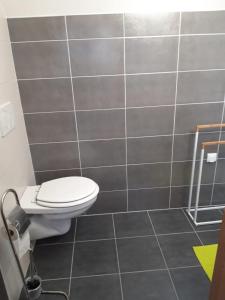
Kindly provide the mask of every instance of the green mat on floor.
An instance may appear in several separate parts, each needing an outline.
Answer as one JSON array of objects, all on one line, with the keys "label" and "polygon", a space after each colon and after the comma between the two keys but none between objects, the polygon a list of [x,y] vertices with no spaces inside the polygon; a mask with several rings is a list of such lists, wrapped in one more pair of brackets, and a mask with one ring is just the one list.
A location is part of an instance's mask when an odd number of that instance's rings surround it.
[{"label": "green mat on floor", "polygon": [[211,282],[212,280],[213,272],[214,268],[217,250],[218,246],[217,244],[212,244],[214,245],[198,246],[193,247],[193,249],[201,265],[208,277]]}]

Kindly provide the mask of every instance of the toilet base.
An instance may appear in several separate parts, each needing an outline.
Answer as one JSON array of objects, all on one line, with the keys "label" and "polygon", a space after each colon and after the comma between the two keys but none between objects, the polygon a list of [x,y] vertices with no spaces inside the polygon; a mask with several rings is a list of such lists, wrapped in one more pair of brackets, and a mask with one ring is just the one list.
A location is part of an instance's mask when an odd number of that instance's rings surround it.
[{"label": "toilet base", "polygon": [[36,240],[59,235],[62,235],[68,232],[71,226],[71,218],[67,219],[48,219],[43,216],[39,215],[34,215],[30,217],[31,223],[29,228],[30,236],[31,240]]}]

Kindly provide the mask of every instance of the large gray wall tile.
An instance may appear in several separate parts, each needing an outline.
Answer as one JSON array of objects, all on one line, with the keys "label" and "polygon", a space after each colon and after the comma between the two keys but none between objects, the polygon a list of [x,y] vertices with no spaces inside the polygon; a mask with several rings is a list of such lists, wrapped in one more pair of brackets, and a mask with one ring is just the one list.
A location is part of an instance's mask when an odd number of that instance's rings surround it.
[{"label": "large gray wall tile", "polygon": [[31,145],[30,147],[34,168],[35,171],[53,170],[62,169],[66,169],[79,168],[79,162],[78,147],[77,142],[71,142],[67,143],[61,143],[41,144]]},{"label": "large gray wall tile", "polygon": [[123,73],[124,64],[123,53],[123,39],[101,39],[99,40],[74,40],[69,42],[71,59],[72,71],[73,76],[102,75],[119,74]]},{"label": "large gray wall tile", "polygon": [[225,33],[225,11],[202,11],[198,12],[183,12],[182,14],[181,33],[183,34],[210,33]]},{"label": "large gray wall tile", "polygon": [[[183,135],[175,135],[174,140],[174,147],[173,160],[175,161],[179,161],[192,160],[193,156],[193,151],[195,135],[193,134],[187,134]],[[199,137],[198,143],[197,158],[198,160],[200,157],[201,142],[211,141],[214,141],[219,139],[219,132],[215,133],[208,133],[200,132]],[[209,152],[217,152],[217,146],[211,146]]]},{"label": "large gray wall tile", "polygon": [[225,68],[224,52],[225,52],[225,35],[206,35],[204,36],[182,36],[180,42],[180,53],[179,66],[179,70],[194,70],[205,69],[203,70],[210,69],[221,69]]},{"label": "large gray wall tile", "polygon": [[127,158],[128,164],[156,162],[166,162],[171,160],[172,144],[172,136],[165,136],[163,137],[140,138],[129,138],[127,141]]},{"label": "large gray wall tile", "polygon": [[69,170],[63,170],[49,171],[39,172],[35,172],[35,176],[36,178],[37,184],[41,184],[44,182],[55,179],[63,177],[72,176],[81,176],[81,174],[80,169],[73,169]]},{"label": "large gray wall tile", "polygon": [[214,187],[213,201],[212,204],[215,205],[224,205],[225,203],[225,184],[215,184]]},{"label": "large gray wall tile", "polygon": [[176,124],[175,133],[192,133],[195,128],[197,124],[203,124],[220,123],[222,115],[222,110],[223,104],[201,104],[197,105],[187,105],[177,106],[176,113]]},{"label": "large gray wall tile", "polygon": [[109,140],[107,141],[96,141],[84,142],[80,142],[80,147],[81,155],[82,167],[107,166],[114,165],[123,165],[126,163],[125,150],[125,140]]},{"label": "large gray wall tile", "polygon": [[128,165],[128,184],[130,189],[142,188],[159,187],[169,186],[170,182],[170,163],[160,163],[156,164],[134,165]]},{"label": "large gray wall tile", "polygon": [[117,212],[126,211],[127,203],[127,192],[125,191],[113,191],[111,192],[100,192],[98,196],[97,200],[92,207],[88,210],[88,214],[114,213]]},{"label": "large gray wall tile", "polygon": [[75,124],[75,119],[74,112],[62,112],[58,113],[54,113],[34,114],[29,114],[25,115],[25,121],[27,130],[28,138],[30,143],[39,143],[54,142],[69,141],[73,141],[77,139],[76,129]]},{"label": "large gray wall tile", "polygon": [[141,14],[125,14],[125,36],[136,36],[161,35],[178,34],[179,26],[179,13],[169,12],[162,12],[164,13]]},{"label": "large gray wall tile", "polygon": [[81,111],[77,112],[78,128],[79,133],[79,137],[81,140],[98,139],[116,138],[120,138],[125,136],[125,114],[124,110],[101,110],[99,111]]},{"label": "large gray wall tile", "polygon": [[12,50],[13,52],[17,78],[21,79],[26,78],[35,78],[58,77],[62,77],[69,76],[69,68],[67,50],[67,46],[66,42],[59,41],[55,42],[51,41],[52,42],[44,42],[26,43],[12,44]]},{"label": "large gray wall tile", "polygon": [[225,183],[225,159],[219,159],[217,162],[216,176],[215,181],[217,183]]},{"label": "large gray wall tile", "polygon": [[70,39],[91,38],[98,38],[119,37],[123,37],[123,14],[100,14],[98,15],[85,15],[67,16],[68,35]]},{"label": "large gray wall tile", "polygon": [[189,72],[179,73],[178,82],[178,86],[177,103],[191,103],[204,102],[223,101],[224,97],[225,89],[225,71],[206,71],[202,72]]},{"label": "large gray wall tile", "polygon": [[83,176],[89,177],[90,178],[97,182],[100,187],[100,190],[105,191],[115,190],[126,189],[126,167],[124,166],[117,166],[113,167],[92,168],[83,169]]},{"label": "large gray wall tile", "polygon": [[63,111],[73,110],[73,103],[71,83],[70,79],[64,78],[66,79],[60,78],[62,79],[38,80],[23,80],[18,82],[21,98],[24,113],[40,112]]},{"label": "large gray wall tile", "polygon": [[106,77],[74,78],[73,80],[76,102],[76,109],[80,110],[91,109],[99,109],[116,108],[125,107],[124,90],[125,90],[124,83],[124,76],[108,76]]},{"label": "large gray wall tile", "polygon": [[[186,161],[188,162],[174,162],[172,167],[173,171],[172,178],[172,186],[180,186],[189,185],[190,183],[190,179],[192,163],[191,161]],[[215,168],[215,164],[213,163],[208,163],[204,162],[203,168],[202,179],[202,183],[205,184],[209,184],[213,182],[214,172]],[[195,172],[195,183],[197,183],[197,178],[198,172]],[[199,164],[197,161],[196,166],[196,170],[198,170]]]},{"label": "large gray wall tile", "polygon": [[60,16],[58,17],[44,17],[22,18],[14,18],[8,19],[8,24],[10,36],[12,42],[25,41],[30,41],[53,40],[59,40],[66,39],[66,33],[64,17]]},{"label": "large gray wall tile", "polygon": [[174,104],[175,100],[176,75],[176,74],[172,73],[170,74],[165,74],[143,75],[131,75],[126,77],[127,101],[127,107],[147,106],[162,105]]},{"label": "large gray wall tile", "polygon": [[174,107],[172,106],[170,107],[141,108],[129,109],[127,111],[127,135],[130,137],[146,136],[157,135],[162,135],[171,134],[173,129],[173,121]]},{"label": "large gray wall tile", "polygon": [[129,190],[128,195],[128,210],[133,211],[141,210],[156,209],[165,209],[169,207],[169,197],[170,189],[168,188],[154,188],[150,189]]},{"label": "large gray wall tile", "polygon": [[177,47],[178,41],[177,37],[161,37],[157,38],[148,38],[126,39],[126,73],[146,73],[150,72],[171,71],[175,71],[177,63]]},{"label": "large gray wall tile", "polygon": [[[189,186],[182,186],[178,187],[172,187],[171,192],[171,203],[170,201],[171,208],[186,207],[188,206],[189,188]],[[199,196],[200,201],[200,205],[208,205],[210,204],[212,188],[212,185],[202,185],[201,187],[200,194],[200,198]],[[196,192],[196,185],[193,190],[193,205],[194,203]]]}]

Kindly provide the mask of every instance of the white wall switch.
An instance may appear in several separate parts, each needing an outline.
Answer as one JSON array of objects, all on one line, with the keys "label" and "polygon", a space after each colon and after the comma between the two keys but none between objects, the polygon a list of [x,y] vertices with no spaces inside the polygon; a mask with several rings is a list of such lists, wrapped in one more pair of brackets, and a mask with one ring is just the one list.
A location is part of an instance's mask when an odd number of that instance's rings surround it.
[{"label": "white wall switch", "polygon": [[11,102],[7,102],[0,106],[0,133],[2,137],[6,136],[8,134],[14,129],[15,125],[15,120],[13,106]]},{"label": "white wall switch", "polygon": [[207,162],[212,163],[217,161],[217,153],[207,153]]}]

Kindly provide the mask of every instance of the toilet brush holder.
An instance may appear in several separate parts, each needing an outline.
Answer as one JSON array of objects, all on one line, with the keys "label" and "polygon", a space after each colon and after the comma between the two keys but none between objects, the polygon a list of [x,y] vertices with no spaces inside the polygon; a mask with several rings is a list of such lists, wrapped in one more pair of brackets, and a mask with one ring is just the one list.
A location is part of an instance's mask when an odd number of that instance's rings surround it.
[{"label": "toilet brush holder", "polygon": [[37,275],[32,276],[34,277],[30,277],[26,278],[26,286],[29,296],[29,300],[35,300],[39,298],[41,296],[42,290],[41,278]]}]

